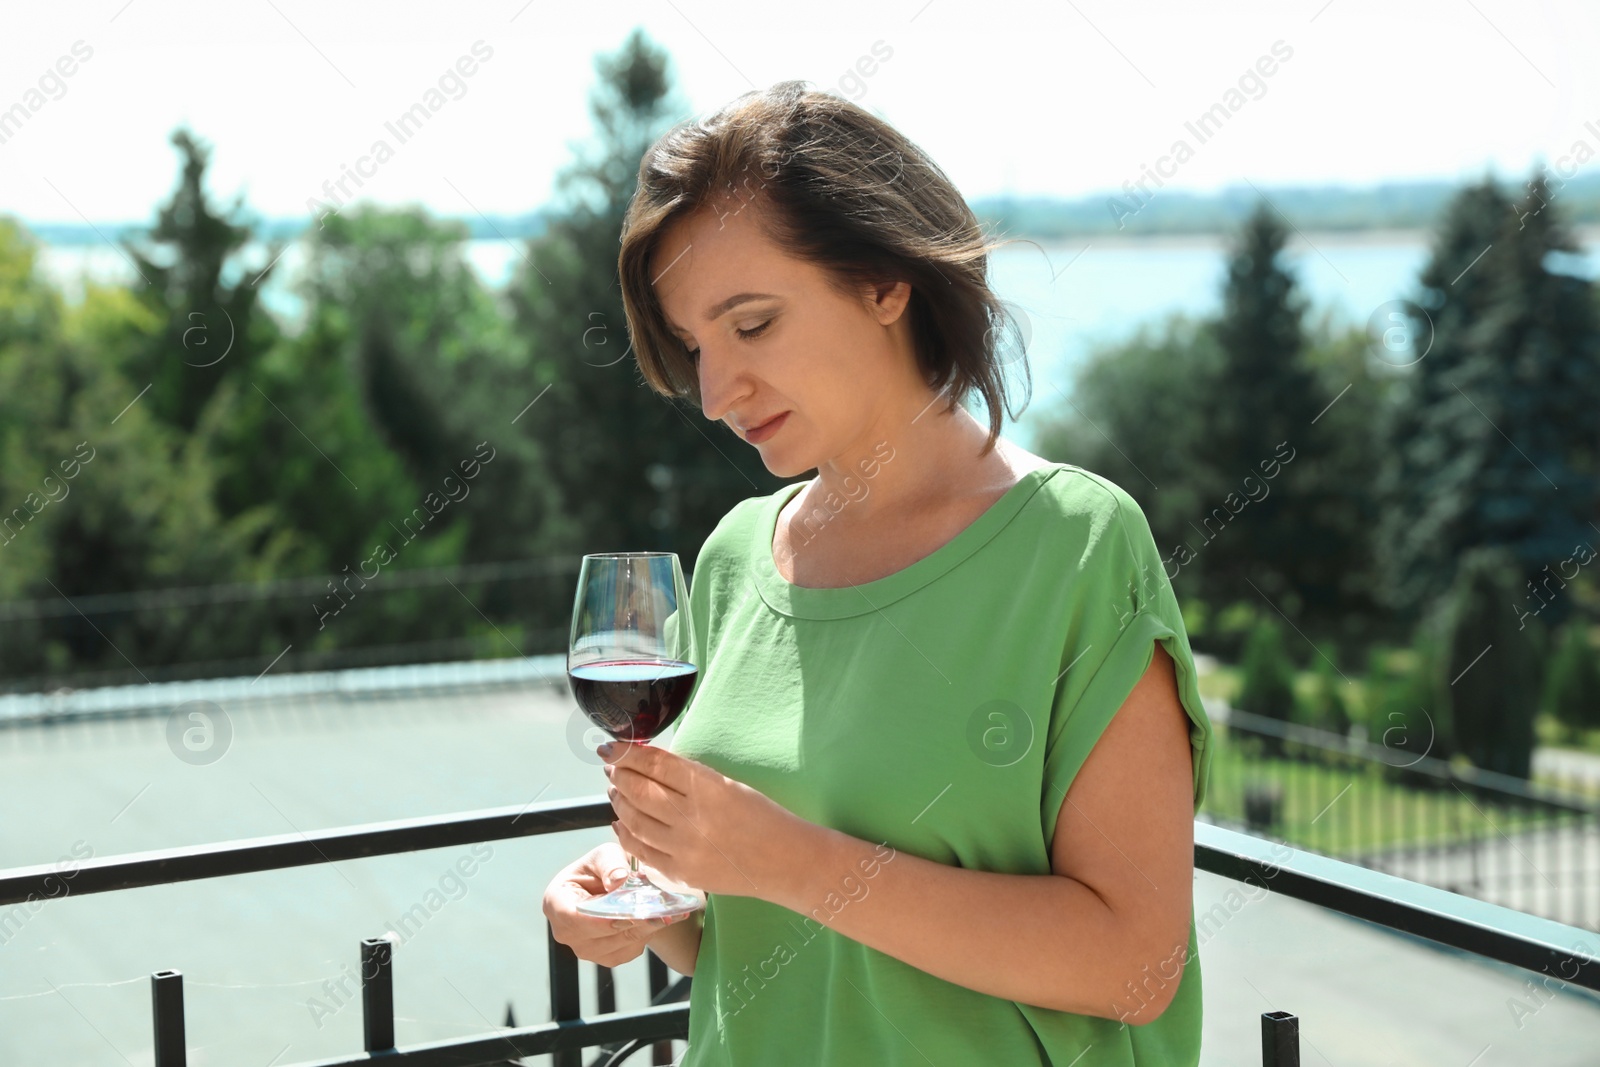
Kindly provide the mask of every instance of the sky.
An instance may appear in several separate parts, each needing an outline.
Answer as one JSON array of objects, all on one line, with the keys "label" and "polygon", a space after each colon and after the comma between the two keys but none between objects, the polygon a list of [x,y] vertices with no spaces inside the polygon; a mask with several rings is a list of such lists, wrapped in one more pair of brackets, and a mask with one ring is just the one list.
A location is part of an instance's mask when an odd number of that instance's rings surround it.
[{"label": "sky", "polygon": [[[1600,16],[1592,0],[1281,0],[1220,4],[1007,0],[907,0],[878,4],[829,0],[773,9],[696,0],[554,4],[538,0],[462,0],[453,4],[325,0],[94,0],[13,6],[0,36],[0,113],[30,110],[0,144],[0,211],[33,222],[149,222],[178,179],[171,131],[184,123],[212,148],[209,191],[262,217],[312,217],[316,199],[382,137],[395,150],[345,202],[420,203],[439,215],[522,214],[547,204],[557,174],[591,133],[588,105],[596,56],[615,51],[636,25],[670,54],[682,120],[706,115],[743,92],[795,77],[832,89],[888,120],[927,151],[970,200],[1003,193],[1069,197],[1116,192],[1186,139],[1193,155],[1165,165],[1164,188],[1206,191],[1247,180],[1262,187],[1422,178],[1473,181],[1488,171],[1520,184],[1536,163],[1553,167],[1580,143],[1600,151]],[[404,144],[384,126],[438,88],[445,102]],[[1203,143],[1185,127],[1232,92],[1230,118]],[[1600,172],[1600,161],[1568,161],[1566,174]]]}]

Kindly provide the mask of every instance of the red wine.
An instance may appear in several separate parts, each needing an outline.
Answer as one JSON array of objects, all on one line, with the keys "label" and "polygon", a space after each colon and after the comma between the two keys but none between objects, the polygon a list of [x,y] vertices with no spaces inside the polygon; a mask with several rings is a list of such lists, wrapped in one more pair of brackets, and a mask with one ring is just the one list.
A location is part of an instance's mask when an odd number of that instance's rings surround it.
[{"label": "red wine", "polygon": [[592,722],[618,741],[647,742],[670,726],[685,706],[697,676],[697,667],[677,660],[612,660],[585,664],[568,670],[569,679],[575,698]]}]

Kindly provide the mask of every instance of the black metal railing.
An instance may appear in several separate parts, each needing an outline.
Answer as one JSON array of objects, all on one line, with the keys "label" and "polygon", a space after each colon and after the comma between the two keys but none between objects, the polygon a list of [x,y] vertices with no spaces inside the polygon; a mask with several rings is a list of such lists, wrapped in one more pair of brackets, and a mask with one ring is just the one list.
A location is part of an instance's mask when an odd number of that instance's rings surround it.
[{"label": "black metal railing", "polygon": [[[1600,992],[1600,958],[1581,929],[1212,824],[1195,823],[1195,867],[1458,949]],[[604,826],[616,816],[608,800],[585,798],[233,841],[86,860],[74,871],[70,893],[63,894],[60,867],[56,863],[0,871],[0,908],[35,899],[113,891]],[[609,969],[597,968],[597,1017],[581,1018],[578,962],[568,948],[548,937],[551,1022],[395,1049],[392,956],[388,940],[376,938],[361,942],[364,1052],[293,1067],[353,1067],[379,1059],[415,1067],[485,1067],[535,1055],[552,1055],[556,1067],[580,1067],[583,1049],[601,1046],[601,1055],[590,1066],[613,1067],[642,1049],[688,1035],[687,976],[667,986],[667,969],[651,956],[651,1007],[617,1013]],[[181,1067],[186,1061],[181,972],[165,969],[151,975],[154,1067]],[[1263,1063],[1270,1067],[1298,1065],[1296,1016],[1271,1011],[1261,1016]]]},{"label": "black metal railing", "polygon": [[1501,774],[1464,767],[1427,755],[1417,743],[1414,750],[1386,746],[1232,710],[1218,736],[1203,813],[1216,822],[1281,839],[1294,846],[1573,925],[1600,931],[1600,800]]}]

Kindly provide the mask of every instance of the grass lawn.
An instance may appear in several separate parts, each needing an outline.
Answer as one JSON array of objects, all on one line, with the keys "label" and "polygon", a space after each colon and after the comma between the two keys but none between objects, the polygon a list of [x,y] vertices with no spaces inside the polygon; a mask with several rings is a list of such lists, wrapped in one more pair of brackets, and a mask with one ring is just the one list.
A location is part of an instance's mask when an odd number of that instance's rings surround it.
[{"label": "grass lawn", "polygon": [[[1383,831],[1402,835],[1401,840],[1409,842],[1418,834],[1441,835],[1455,812],[1445,797],[1420,796],[1413,805],[1410,799],[1390,797],[1397,790],[1404,795],[1412,792],[1390,782],[1374,779],[1371,783],[1361,782],[1352,787],[1351,794],[1375,790],[1379,796],[1367,799],[1375,813],[1392,802],[1415,808],[1415,813],[1405,816],[1416,820],[1418,829]],[[1549,715],[1541,713],[1535,724],[1536,744],[1541,747],[1562,748],[1600,754],[1600,729],[1589,730],[1573,736]],[[1199,678],[1198,686],[1203,697],[1231,702],[1237,697],[1241,681],[1241,672],[1237,665],[1220,663]],[[1600,800],[1600,779],[1579,780],[1536,773],[1532,783],[1572,794]],[[1365,678],[1351,675],[1351,684],[1340,689],[1353,719],[1361,722],[1365,698]],[[1306,786],[1304,778],[1312,773],[1300,765],[1272,773],[1299,776],[1283,780],[1294,787],[1294,795],[1319,796],[1315,791],[1322,785]],[[1294,684],[1297,694],[1309,695],[1315,678],[1311,671],[1296,671]],[[1235,774],[1229,780],[1234,791],[1223,798],[1233,812],[1242,811]],[[1321,824],[1334,816],[1331,811],[1314,825],[1307,824],[1306,830],[1314,835],[1330,833]],[[1314,815],[1334,796],[1330,792],[1309,814]],[[1466,807],[1460,795],[1451,789],[1455,807]],[[1213,773],[1219,780],[1232,771],[1219,768]],[[1335,794],[1350,778],[1346,774],[1334,789]],[[1487,812],[1497,825],[1502,821],[1498,814]],[[1364,841],[1369,831],[1364,825],[1360,831]],[[1346,831],[1331,831],[1340,835],[1337,841],[1343,841]],[[1352,796],[1347,795],[1338,802],[1343,806]],[[1402,650],[1392,654],[1398,657],[1407,654]],[[1219,746],[1218,762],[1224,757]],[[1219,736],[1219,745],[1228,740]],[[1482,817],[1474,816],[1477,822],[1482,823]],[[1377,820],[1376,815],[1362,817]],[[1354,825],[1347,833],[1356,833]]]},{"label": "grass lawn", "polygon": [[1539,809],[1508,809],[1463,792],[1447,782],[1443,789],[1418,789],[1388,779],[1383,765],[1326,766],[1287,759],[1266,759],[1245,750],[1245,743],[1219,729],[1206,798],[1201,810],[1219,819],[1243,820],[1245,783],[1273,783],[1282,791],[1278,822],[1265,833],[1293,845],[1343,857],[1404,845],[1454,843],[1546,824],[1553,817]]}]

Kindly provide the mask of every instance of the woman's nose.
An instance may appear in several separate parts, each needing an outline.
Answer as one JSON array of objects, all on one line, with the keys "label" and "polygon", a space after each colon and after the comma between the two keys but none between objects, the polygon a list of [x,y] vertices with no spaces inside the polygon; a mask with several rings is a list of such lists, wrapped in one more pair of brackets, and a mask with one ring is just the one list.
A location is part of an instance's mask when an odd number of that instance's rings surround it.
[{"label": "woman's nose", "polygon": [[733,399],[736,394],[737,370],[732,361],[715,352],[708,352],[709,345],[701,345],[697,367],[702,411],[709,421],[722,421],[729,411]]}]

